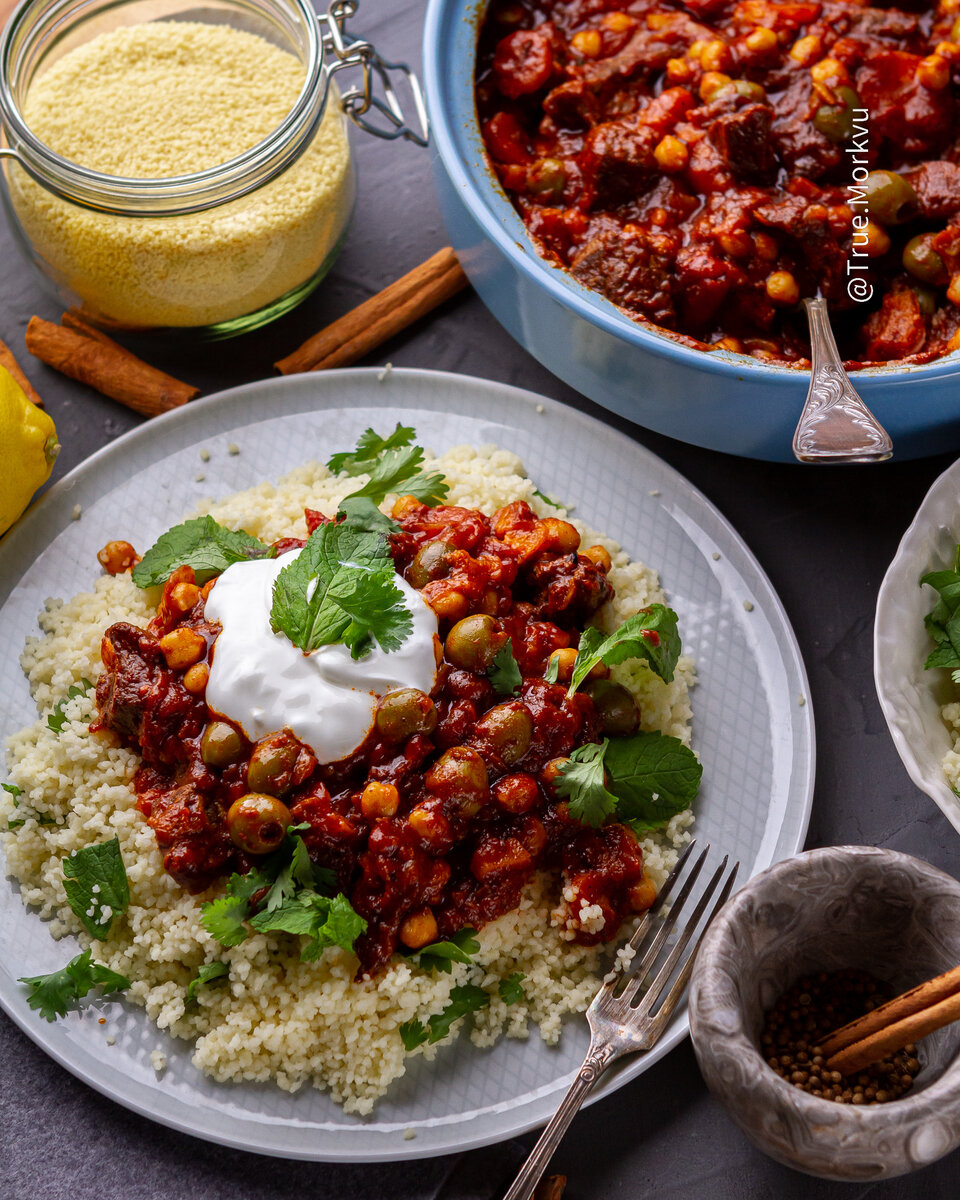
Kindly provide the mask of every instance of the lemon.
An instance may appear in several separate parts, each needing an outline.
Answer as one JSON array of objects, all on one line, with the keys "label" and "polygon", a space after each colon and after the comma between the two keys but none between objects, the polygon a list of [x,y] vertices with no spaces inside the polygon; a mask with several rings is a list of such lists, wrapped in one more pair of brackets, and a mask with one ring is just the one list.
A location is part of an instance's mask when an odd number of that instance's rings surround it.
[{"label": "lemon", "polygon": [[36,491],[48,478],[60,449],[54,424],[49,415],[30,401],[23,390],[5,368],[0,367],[0,534],[4,533],[24,511]]}]

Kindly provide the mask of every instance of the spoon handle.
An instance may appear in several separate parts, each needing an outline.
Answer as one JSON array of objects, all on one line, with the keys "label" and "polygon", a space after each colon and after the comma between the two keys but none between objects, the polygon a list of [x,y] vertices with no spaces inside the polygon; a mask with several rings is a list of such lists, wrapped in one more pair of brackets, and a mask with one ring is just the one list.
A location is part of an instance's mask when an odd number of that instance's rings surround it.
[{"label": "spoon handle", "polygon": [[803,300],[808,316],[811,346],[811,379],[806,399],[793,440],[794,455],[800,462],[875,462],[890,459],[893,451],[891,438],[871,413],[855,389],[840,360],[829,319],[826,300],[822,297]]}]

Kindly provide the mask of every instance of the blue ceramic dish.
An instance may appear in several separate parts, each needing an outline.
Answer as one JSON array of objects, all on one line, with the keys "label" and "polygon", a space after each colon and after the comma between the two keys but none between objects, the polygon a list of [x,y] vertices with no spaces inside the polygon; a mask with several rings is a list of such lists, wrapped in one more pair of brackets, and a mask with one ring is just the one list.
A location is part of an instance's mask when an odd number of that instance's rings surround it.
[{"label": "blue ceramic dish", "polygon": [[[734,454],[774,461],[792,461],[791,440],[807,389],[809,374],[724,351],[705,352],[690,349],[636,324],[607,301],[540,257],[520,218],[487,165],[474,105],[473,80],[477,27],[487,0],[429,0],[424,36],[423,67],[431,123],[434,173],[441,208],[451,240],[476,290],[496,318],[538,360],[567,383],[601,405],[643,426],[686,442]],[[893,438],[896,458],[913,458],[960,447],[960,351],[925,366],[888,366],[852,373],[859,392]]]}]

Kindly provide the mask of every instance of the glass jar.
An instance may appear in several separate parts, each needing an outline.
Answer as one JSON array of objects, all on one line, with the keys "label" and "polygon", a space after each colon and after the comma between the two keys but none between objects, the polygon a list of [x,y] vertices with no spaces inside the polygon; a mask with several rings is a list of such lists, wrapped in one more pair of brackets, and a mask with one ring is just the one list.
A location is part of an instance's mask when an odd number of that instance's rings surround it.
[{"label": "glass jar", "polygon": [[[356,0],[339,0],[319,18],[306,0],[211,0],[200,8],[191,0],[29,0],[18,8],[0,39],[0,113],[4,136],[2,201],[18,247],[60,301],[100,327],[141,331],[168,329],[221,339],[261,326],[293,308],[317,286],[331,266],[344,240],[355,200],[355,181],[344,113],[369,132],[426,143],[426,120],[417,83],[403,64],[386,64],[369,44],[345,34],[344,23],[356,10]],[[56,102],[76,97],[94,71],[104,72],[97,87],[122,86],[126,66],[85,45],[102,34],[134,57],[146,43],[153,57],[170,55],[195,100],[205,96],[207,57],[234,53],[238,39],[222,27],[245,34],[244,54],[262,54],[251,34],[263,40],[263,63],[280,64],[291,97],[303,72],[298,95],[277,125],[244,138],[244,123],[222,86],[210,96],[216,128],[205,136],[239,141],[238,154],[190,173],[136,179],[84,166],[45,144],[29,122],[60,136],[63,122],[72,145],[82,145],[96,118],[96,89],[69,105]],[[397,70],[410,81],[421,131],[408,128],[390,78]],[[363,69],[363,84],[340,95],[333,74],[350,65]],[[140,136],[134,122],[111,131],[117,142]],[[185,126],[185,148],[203,157],[203,143]],[[141,113],[147,123],[163,96],[151,94]],[[248,69],[257,86],[268,84]]]}]

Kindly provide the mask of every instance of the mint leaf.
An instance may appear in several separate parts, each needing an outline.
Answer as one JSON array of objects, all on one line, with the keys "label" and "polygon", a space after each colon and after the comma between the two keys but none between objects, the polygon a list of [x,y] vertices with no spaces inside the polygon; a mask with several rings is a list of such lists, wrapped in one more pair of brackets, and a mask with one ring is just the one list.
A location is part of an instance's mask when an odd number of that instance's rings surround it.
[{"label": "mint leaf", "polygon": [[105,940],[115,918],[126,911],[130,898],[128,881],[119,846],[119,838],[115,838],[109,842],[89,846],[73,852],[63,860],[64,889],[71,908],[80,919],[89,934],[99,940]]},{"label": "mint leaf", "polygon": [[415,1018],[400,1025],[399,1032],[406,1052],[409,1053],[428,1040],[429,1033],[424,1024]]},{"label": "mint leaf", "polygon": [[512,638],[508,637],[505,643],[497,652],[490,666],[487,671],[487,675],[497,694],[515,696],[519,691],[523,682],[521,673],[513,652]]},{"label": "mint leaf", "polygon": [[525,977],[524,973],[514,972],[507,978],[498,983],[498,992],[501,998],[506,1004],[511,1005],[523,1002],[526,998],[522,982]]},{"label": "mint leaf", "polygon": [[570,815],[584,824],[598,828],[613,814],[617,806],[617,797],[607,790],[605,783],[604,757],[611,742],[606,738],[602,744],[589,743],[574,750],[568,762],[561,766],[553,785],[556,794],[567,798]]},{"label": "mint leaf", "polygon": [[355,912],[347,897],[340,892],[329,903],[329,908],[326,920],[316,932],[316,946],[308,945],[300,956],[305,960],[316,958],[328,946],[336,945],[348,951],[353,951],[356,940],[367,930],[367,922]]},{"label": "mint leaf", "polygon": [[402,448],[409,445],[416,436],[414,427],[406,427],[398,422],[394,431],[385,438],[377,434],[373,429],[368,427],[358,440],[355,451],[335,453],[327,462],[328,469],[335,474],[346,474],[352,476],[369,473],[377,458],[387,450]]},{"label": "mint leaf", "polygon": [[469,1013],[477,1011],[489,1004],[490,996],[484,989],[472,984],[456,986],[451,990],[449,1003],[440,1013],[430,1017],[428,1021],[429,1031],[428,1041],[432,1044],[439,1041],[449,1033],[453,1023]]},{"label": "mint leaf", "polygon": [[90,689],[94,687],[93,683],[84,677],[79,684],[74,684],[69,687],[66,695],[58,701],[47,718],[47,724],[49,729],[58,735],[62,732],[67,722],[67,718],[65,714],[65,707],[69,701],[80,696],[86,696]]},{"label": "mint leaf", "polygon": [[454,933],[449,939],[429,944],[408,956],[416,960],[418,966],[425,970],[434,970],[444,973],[450,973],[453,962],[471,964],[473,955],[480,949],[480,943],[475,938],[476,930],[468,926]]},{"label": "mint leaf", "polygon": [[27,997],[29,1007],[39,1012],[42,1017],[51,1022],[66,1014],[71,1005],[83,997],[94,987],[100,987],[105,994],[123,990],[130,987],[130,980],[102,965],[91,961],[92,952],[88,949],[71,960],[63,969],[49,974],[30,977],[22,977],[18,980],[31,989]]},{"label": "mint leaf", "polygon": [[582,633],[568,694],[573,695],[594,666],[602,662],[610,667],[632,658],[643,658],[655,673],[666,682],[672,681],[681,649],[676,613],[660,604],[654,604],[628,618],[613,633],[606,635],[590,626]]},{"label": "mint leaf", "polygon": [[198,992],[200,987],[225,977],[229,975],[230,968],[228,963],[220,961],[205,963],[200,966],[196,977],[187,986],[186,1001],[187,1005],[196,1003]]},{"label": "mint leaf", "polygon": [[301,960],[315,961],[327,947],[337,945],[352,952],[356,939],[367,929],[367,922],[355,912],[346,896],[339,894],[332,899],[313,892],[303,892],[292,899],[288,899],[272,911],[266,909],[250,918],[250,924],[260,932],[279,931],[306,937],[311,940],[301,949]]},{"label": "mint leaf", "polygon": [[222,526],[208,515],[187,521],[166,531],[146,553],[132,571],[132,579],[139,588],[146,588],[164,583],[178,566],[187,565],[194,569],[198,585],[221,573],[231,564],[242,561],[275,557],[277,551],[243,531],[234,531]]},{"label": "mint leaf", "polygon": [[644,732],[610,740],[604,758],[611,789],[617,798],[616,817],[639,833],[662,827],[674,815],[691,806],[698,792],[702,775],[702,766],[692,751],[676,738],[656,732]]}]

